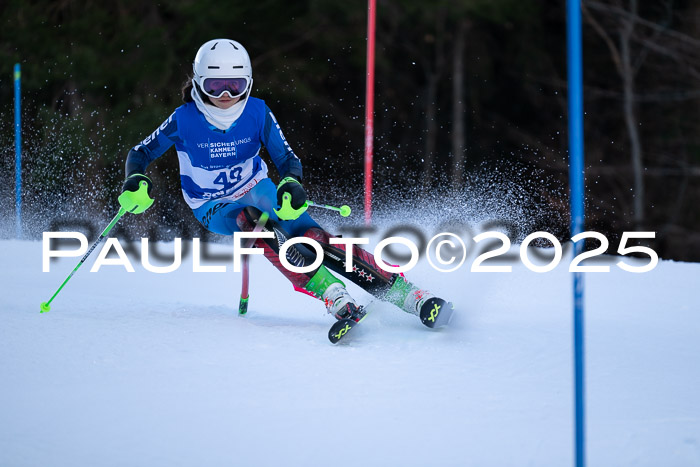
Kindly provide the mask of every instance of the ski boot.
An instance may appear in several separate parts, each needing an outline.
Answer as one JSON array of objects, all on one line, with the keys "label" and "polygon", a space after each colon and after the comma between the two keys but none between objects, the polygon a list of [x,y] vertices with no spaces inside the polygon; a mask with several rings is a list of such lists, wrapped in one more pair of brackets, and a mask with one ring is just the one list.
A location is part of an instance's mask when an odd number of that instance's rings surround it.
[{"label": "ski boot", "polygon": [[322,296],[328,312],[334,316],[337,320],[350,319],[358,323],[364,317],[365,313],[363,307],[357,305],[353,298],[351,297],[342,283],[337,282],[328,286]]},{"label": "ski boot", "polygon": [[331,343],[336,344],[348,334],[353,327],[363,320],[367,313],[363,306],[358,306],[349,294],[342,283],[338,282],[328,286],[323,296],[328,312],[335,316],[338,321],[331,326],[328,333],[328,337]]},{"label": "ski boot", "polygon": [[389,302],[394,304],[407,313],[418,316],[423,324],[430,328],[435,328],[448,325],[452,317],[453,311],[453,304],[442,299],[425,290],[419,288],[409,282],[402,276],[397,276],[395,281],[385,298]]}]

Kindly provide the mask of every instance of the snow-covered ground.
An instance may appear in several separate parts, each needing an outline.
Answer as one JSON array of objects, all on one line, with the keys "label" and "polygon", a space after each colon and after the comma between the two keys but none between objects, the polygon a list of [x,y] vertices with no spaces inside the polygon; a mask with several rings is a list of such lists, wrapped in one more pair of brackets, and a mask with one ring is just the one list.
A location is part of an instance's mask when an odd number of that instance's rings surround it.
[{"label": "snow-covered ground", "polygon": [[[237,316],[240,277],[226,261],[227,273],[193,273],[191,254],[173,274],[151,274],[134,260],[134,274],[119,266],[105,266],[97,273],[89,272],[97,251],[56,298],[49,313],[39,314],[39,304],[49,298],[80,258],[56,259],[48,273],[42,272],[42,242],[0,240],[0,466],[14,466],[558,466],[573,464],[572,318],[571,283],[567,260],[552,272],[536,274],[514,260],[512,273],[471,273],[468,262],[454,273],[437,273],[422,259],[407,278],[453,301],[457,309],[452,328],[433,332],[391,305],[378,304],[347,345],[331,346],[326,335],[332,320],[318,301],[293,291],[287,281],[262,258],[253,258],[250,310],[246,317]],[[651,273],[633,274],[612,266],[611,272],[586,274],[588,460],[591,466],[700,466],[700,299],[696,291],[700,276],[700,265],[661,261]],[[363,303],[371,298],[353,286],[350,290]],[[213,245],[216,252],[230,253],[229,245]],[[173,243],[158,245],[165,252],[173,250]]]}]

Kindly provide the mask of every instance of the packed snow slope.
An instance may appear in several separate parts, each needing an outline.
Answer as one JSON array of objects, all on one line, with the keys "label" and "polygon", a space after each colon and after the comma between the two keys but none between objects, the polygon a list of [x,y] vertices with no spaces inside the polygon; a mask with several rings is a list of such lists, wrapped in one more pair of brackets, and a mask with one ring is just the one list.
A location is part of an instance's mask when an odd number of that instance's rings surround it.
[{"label": "packed snow slope", "polygon": [[[96,251],[56,298],[49,313],[39,314],[39,303],[48,300],[80,258],[62,258],[52,262],[50,272],[42,272],[42,243],[37,241],[2,240],[1,244],[0,301],[0,466],[561,466],[573,463],[572,311],[569,260],[547,274],[531,272],[516,258],[511,273],[470,273],[470,259],[456,272],[438,273],[423,259],[406,277],[455,303],[456,314],[452,327],[434,332],[389,304],[377,304],[349,343],[332,347],[326,336],[332,320],[319,301],[293,291],[284,277],[260,256],[252,260],[250,312],[246,317],[237,316],[240,277],[225,260],[226,273],[193,273],[193,255],[186,256],[180,269],[168,274],[149,273],[133,257],[134,273],[121,266],[105,266],[92,274]],[[585,274],[588,458],[590,466],[700,466],[700,330],[699,265],[662,261],[651,273],[629,274],[613,264],[620,258],[609,258],[611,272]],[[354,285],[349,290],[364,304],[371,298]],[[230,253],[230,245],[212,245],[212,252]],[[164,252],[172,252],[173,243],[157,245]]]}]

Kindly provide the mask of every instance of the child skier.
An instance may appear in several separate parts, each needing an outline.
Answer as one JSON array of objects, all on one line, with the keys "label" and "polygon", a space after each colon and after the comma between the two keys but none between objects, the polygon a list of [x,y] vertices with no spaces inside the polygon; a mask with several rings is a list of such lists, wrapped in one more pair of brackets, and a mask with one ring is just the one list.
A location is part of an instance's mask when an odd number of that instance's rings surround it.
[{"label": "child skier", "polygon": [[[183,88],[184,105],[180,106],[149,136],[130,150],[126,162],[126,178],[119,201],[123,209],[136,214],[145,211],[153,201],[150,197],[153,182],[144,174],[148,165],[175,144],[179,161],[181,186],[184,198],[199,222],[213,233],[231,235],[237,231],[252,231],[264,211],[270,215],[263,231],[273,232],[276,237],[256,240],[254,245],[264,250],[264,256],[284,274],[296,288],[324,301],[328,311],[338,319],[360,320],[365,312],[348,293],[344,284],[330,270],[356,283],[371,294],[394,304],[406,312],[420,316],[432,313],[432,322],[422,319],[427,326],[434,327],[437,311],[445,302],[405,280],[402,275],[387,272],[378,267],[372,255],[357,246],[353,247],[353,272],[344,271],[345,245],[330,245],[331,235],[320,227],[305,210],[306,194],[302,184],[302,164],[284,137],[277,121],[265,102],[250,96],[253,82],[249,54],[240,43],[227,39],[214,39],[201,46],[194,59],[192,79]],[[320,243],[325,251],[322,266],[309,273],[295,273],[282,266],[278,256],[280,247],[288,238],[306,236]],[[296,244],[286,251],[291,264],[300,267],[312,264],[316,255],[303,244]],[[265,146],[281,177],[277,187],[268,177],[266,164],[260,157],[261,144]]]}]

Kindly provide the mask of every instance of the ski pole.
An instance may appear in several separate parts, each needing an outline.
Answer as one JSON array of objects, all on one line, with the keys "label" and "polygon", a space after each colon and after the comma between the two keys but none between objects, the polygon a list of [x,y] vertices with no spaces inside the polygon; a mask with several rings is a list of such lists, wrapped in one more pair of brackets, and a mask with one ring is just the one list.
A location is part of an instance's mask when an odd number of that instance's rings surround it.
[{"label": "ski pole", "polygon": [[351,212],[351,208],[347,205],[343,205],[339,207],[331,206],[329,205],[316,203],[310,200],[307,200],[306,203],[309,206],[313,206],[322,208],[330,210],[338,211],[342,217],[348,217]]},{"label": "ski pole", "polygon": [[40,313],[50,312],[50,304],[71,278],[94,250],[103,240],[120,219],[127,211],[122,207],[117,214],[103,231],[100,236],[95,242],[68,276],[63,282],[50,299],[46,302],[41,302]]},{"label": "ski pole", "polygon": [[[242,262],[242,283],[241,294],[239,304],[239,315],[245,315],[248,309],[249,295],[249,255],[243,255]],[[255,233],[262,231],[269,217],[268,212],[263,212],[252,232]],[[250,247],[256,240],[251,238],[246,247]]]}]

